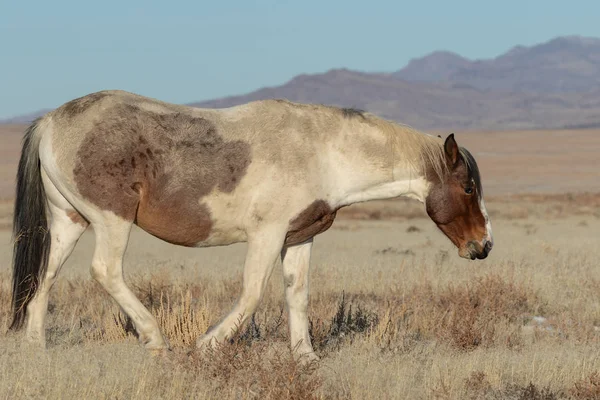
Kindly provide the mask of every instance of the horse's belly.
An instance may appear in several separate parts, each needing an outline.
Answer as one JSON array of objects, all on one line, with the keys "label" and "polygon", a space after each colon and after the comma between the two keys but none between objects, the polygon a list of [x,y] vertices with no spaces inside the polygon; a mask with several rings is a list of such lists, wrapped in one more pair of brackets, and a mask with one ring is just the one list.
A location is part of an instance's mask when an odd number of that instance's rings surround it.
[{"label": "horse's belly", "polygon": [[191,201],[182,196],[174,196],[166,200],[147,198],[142,194],[138,208],[135,222],[140,228],[161,239],[174,244],[192,247],[208,239],[211,233],[213,222],[208,207],[196,201]]}]

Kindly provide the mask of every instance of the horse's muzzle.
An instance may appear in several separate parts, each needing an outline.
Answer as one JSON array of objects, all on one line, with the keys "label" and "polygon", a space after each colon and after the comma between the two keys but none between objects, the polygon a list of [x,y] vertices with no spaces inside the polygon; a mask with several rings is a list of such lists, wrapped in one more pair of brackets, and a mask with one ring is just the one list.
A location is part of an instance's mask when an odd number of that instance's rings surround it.
[{"label": "horse's muzzle", "polygon": [[461,257],[473,260],[478,259],[485,259],[488,255],[493,247],[493,243],[484,239],[483,244],[476,241],[472,241],[468,242],[465,249],[458,252]]}]

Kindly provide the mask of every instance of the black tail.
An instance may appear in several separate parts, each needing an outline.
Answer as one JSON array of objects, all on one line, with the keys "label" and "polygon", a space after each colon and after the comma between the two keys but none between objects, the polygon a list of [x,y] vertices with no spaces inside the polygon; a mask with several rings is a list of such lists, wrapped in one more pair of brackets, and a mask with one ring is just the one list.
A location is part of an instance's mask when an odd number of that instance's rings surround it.
[{"label": "black tail", "polygon": [[40,279],[45,275],[51,243],[46,214],[46,196],[41,177],[39,154],[40,135],[35,133],[40,120],[35,120],[25,133],[20,161],[18,166],[16,195],[14,211],[13,228],[14,249],[13,254],[13,290],[12,301],[13,319],[10,330],[18,330],[23,326],[27,306],[34,296],[39,285]]}]

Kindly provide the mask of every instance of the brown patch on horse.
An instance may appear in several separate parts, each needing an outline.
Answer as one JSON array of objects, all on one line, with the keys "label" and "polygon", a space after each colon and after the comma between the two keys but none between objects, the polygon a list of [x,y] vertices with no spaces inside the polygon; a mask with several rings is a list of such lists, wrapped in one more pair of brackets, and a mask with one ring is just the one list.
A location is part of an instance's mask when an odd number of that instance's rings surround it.
[{"label": "brown patch on horse", "polygon": [[99,121],[87,135],[78,151],[74,174],[77,187],[82,196],[103,210],[109,210],[127,220],[134,221],[144,230],[170,243],[192,246],[208,238],[212,225],[210,213],[206,205],[201,204],[201,199],[215,189],[227,193],[232,192],[242,179],[251,161],[250,144],[240,140],[227,142],[219,135],[214,124],[206,119],[179,113],[162,114],[144,110],[132,105],[120,104],[114,107],[105,118]]},{"label": "brown patch on horse", "polygon": [[66,213],[69,218],[70,218],[72,222],[80,225],[84,227],[88,227],[89,223],[81,214],[74,210],[68,210]]},{"label": "brown patch on horse", "polygon": [[286,235],[285,245],[292,245],[301,243],[327,230],[333,224],[337,210],[333,210],[325,200],[316,200],[291,221],[289,229]]},{"label": "brown patch on horse", "polygon": [[[461,255],[466,256],[472,251],[480,252],[481,243],[486,233],[486,222],[480,208],[479,201],[482,195],[482,191],[479,173],[474,159],[466,150],[458,147],[452,136],[445,144],[447,147],[446,152],[449,169],[448,176],[442,181],[437,173],[431,167],[426,173],[427,178],[431,184],[431,188],[425,203],[427,213],[445,235],[460,249]],[[466,193],[467,189],[472,190],[470,194]]]},{"label": "brown patch on horse", "polygon": [[110,94],[103,92],[96,92],[70,101],[64,104],[60,109],[65,115],[70,117],[81,113],[87,110],[94,104]]},{"label": "brown patch on horse", "polygon": [[194,203],[193,207],[187,202],[195,200],[187,196],[183,196],[179,199],[175,198],[167,202],[168,204],[153,201],[146,196],[143,191],[140,194],[140,204],[135,223],[149,233],[155,236],[174,244],[192,247],[208,238],[213,224],[210,212],[206,205]]}]

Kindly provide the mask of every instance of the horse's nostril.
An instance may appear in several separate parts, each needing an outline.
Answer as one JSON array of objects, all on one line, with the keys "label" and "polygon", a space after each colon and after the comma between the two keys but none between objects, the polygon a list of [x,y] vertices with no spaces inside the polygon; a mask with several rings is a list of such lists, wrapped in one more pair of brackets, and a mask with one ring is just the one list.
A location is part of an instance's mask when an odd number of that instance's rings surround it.
[{"label": "horse's nostril", "polygon": [[470,246],[472,253],[470,253],[476,257],[476,258],[481,260],[486,259],[492,247],[491,243],[484,240],[484,242],[483,243],[479,243],[471,242],[472,246]]},{"label": "horse's nostril", "polygon": [[478,257],[480,259],[485,259],[488,255],[492,248],[492,243],[486,241],[483,247],[481,252]]},{"label": "horse's nostril", "polygon": [[488,253],[491,251],[493,245],[492,242],[488,241],[486,241],[484,248],[487,254]]},{"label": "horse's nostril", "polygon": [[487,248],[484,248],[478,255],[477,253],[477,258],[481,260],[487,258],[488,254],[488,252]]}]

